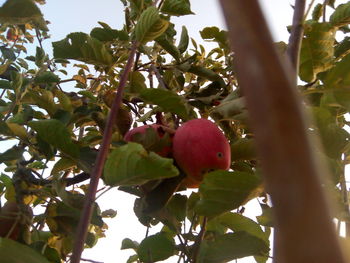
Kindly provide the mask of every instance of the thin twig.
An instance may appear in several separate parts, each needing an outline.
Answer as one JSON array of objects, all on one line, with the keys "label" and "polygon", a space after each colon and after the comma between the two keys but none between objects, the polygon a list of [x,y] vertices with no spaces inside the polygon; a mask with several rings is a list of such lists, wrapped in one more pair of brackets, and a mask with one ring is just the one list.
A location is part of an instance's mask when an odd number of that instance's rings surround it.
[{"label": "thin twig", "polygon": [[[59,83],[64,83],[74,81],[78,81],[79,83],[79,80],[72,78],[71,79],[67,79],[59,81]],[[87,80],[98,80],[98,78],[92,77],[86,77]]]},{"label": "thin twig", "polygon": [[309,12],[310,14],[311,9],[314,4],[315,0],[312,0],[309,4],[304,16],[304,20],[306,20],[306,17],[307,19]]},{"label": "thin twig", "polygon": [[169,89],[168,88],[163,79],[163,78],[156,67],[155,66],[154,64],[151,64],[150,68],[152,72],[153,71],[154,72],[157,79],[161,88],[165,89]]},{"label": "thin twig", "polygon": [[[44,50],[42,43],[41,35],[38,29],[35,29],[36,35],[39,45],[42,50]],[[52,72],[54,73],[54,69],[51,68],[50,63],[47,63],[48,69]],[[57,84],[57,86],[59,89],[59,90],[63,91],[63,90],[59,84]]]},{"label": "thin twig", "polygon": [[204,237],[204,235],[206,231],[207,217],[204,217],[202,223],[200,232],[197,237],[194,245],[192,261],[195,263],[197,262],[198,254],[199,256],[200,247]]},{"label": "thin twig", "polygon": [[295,80],[298,74],[299,61],[299,57],[301,45],[304,29],[303,30],[304,14],[305,10],[306,0],[296,0],[295,5],[293,17],[293,22],[291,32],[287,49],[287,54],[294,69],[295,73]]},{"label": "thin twig", "polygon": [[323,8],[322,21],[325,22],[326,22],[326,7],[329,1],[330,0],[325,0],[323,4]]},{"label": "thin twig", "polygon": [[183,249],[182,252],[182,253],[188,257],[189,258],[190,258],[190,254],[187,247],[187,242],[184,242],[180,234],[177,234],[177,236]]},{"label": "thin twig", "polygon": [[104,262],[96,261],[88,259],[81,258],[81,262],[82,261],[93,263],[102,263]]},{"label": "thin twig", "polygon": [[132,68],[135,54],[138,44],[137,42],[133,42],[128,60],[123,73],[121,77],[117,93],[114,99],[112,106],[106,125],[104,132],[102,143],[98,153],[93,171],[91,175],[91,178],[82,213],[78,226],[72,255],[71,260],[72,263],[79,263],[84,246],[87,234],[87,231],[92,213],[93,205],[95,201],[95,197],[98,185],[99,179],[101,177],[105,161],[106,160],[112,135],[113,125],[118,115],[118,110],[122,102],[123,93],[125,86],[127,82],[128,76]]}]

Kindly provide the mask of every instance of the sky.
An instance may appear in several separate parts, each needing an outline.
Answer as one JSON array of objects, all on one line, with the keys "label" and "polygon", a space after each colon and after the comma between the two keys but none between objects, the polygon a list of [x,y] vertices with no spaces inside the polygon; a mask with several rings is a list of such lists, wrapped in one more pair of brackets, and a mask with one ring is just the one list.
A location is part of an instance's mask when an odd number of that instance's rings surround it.
[{"label": "sky", "polygon": [[[49,50],[51,49],[50,41],[57,41],[63,39],[68,34],[72,32],[84,32],[89,33],[93,27],[98,26],[97,20],[109,24],[112,28],[121,29],[124,21],[123,7],[119,0],[100,0],[96,1],[88,0],[47,0],[47,4],[40,7],[45,18],[51,22],[49,27],[51,35],[51,40],[45,43],[45,47]],[[131,195],[120,192],[116,189],[112,189],[103,196],[99,198],[98,202],[102,209],[114,209],[118,211],[118,215],[113,219],[105,220],[109,227],[106,233],[107,237],[99,240],[97,245],[92,249],[85,250],[83,258],[91,259],[99,262],[110,263],[126,262],[129,256],[133,254],[131,250],[120,251],[121,240],[126,237],[136,241],[141,241],[145,235],[146,231],[145,227],[139,223],[132,210],[134,200]],[[192,10],[196,15],[192,15],[171,19],[175,25],[178,32],[184,24],[189,31],[190,36],[197,40],[200,39],[199,31],[208,26],[216,26],[224,30],[225,26],[218,0],[191,0]],[[275,41],[288,41],[288,34],[286,27],[291,24],[292,18],[292,9],[291,5],[295,1],[281,0],[260,0],[271,29],[273,37]],[[253,217],[261,214],[254,200],[251,205],[247,207],[245,215]],[[254,259],[243,259],[236,262],[240,263],[249,262],[254,262]],[[155,233],[158,228],[150,230],[150,234]],[[163,262],[176,262],[173,258]],[[1,5],[4,1],[0,0]]]}]

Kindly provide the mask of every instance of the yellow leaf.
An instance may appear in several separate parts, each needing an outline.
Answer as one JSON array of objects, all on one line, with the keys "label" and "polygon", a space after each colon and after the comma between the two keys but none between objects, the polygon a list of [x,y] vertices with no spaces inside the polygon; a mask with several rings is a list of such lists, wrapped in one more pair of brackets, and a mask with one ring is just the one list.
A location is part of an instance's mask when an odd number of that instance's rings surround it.
[{"label": "yellow leaf", "polygon": [[27,134],[26,129],[22,126],[15,123],[13,123],[7,122],[7,125],[14,135],[19,137],[21,139],[25,139],[23,140],[27,139]]}]

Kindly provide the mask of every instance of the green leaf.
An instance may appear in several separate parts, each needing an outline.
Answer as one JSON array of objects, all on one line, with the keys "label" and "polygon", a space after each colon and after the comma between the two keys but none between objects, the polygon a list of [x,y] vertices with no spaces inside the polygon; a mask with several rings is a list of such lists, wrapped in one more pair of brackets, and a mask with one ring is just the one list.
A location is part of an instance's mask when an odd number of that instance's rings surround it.
[{"label": "green leaf", "polygon": [[167,206],[167,210],[168,209],[170,213],[174,215],[178,221],[182,221],[185,220],[186,216],[187,197],[183,195],[177,194],[175,194],[171,199]]},{"label": "green leaf", "polygon": [[336,63],[334,67],[326,73],[324,78],[321,80],[325,83],[324,84],[327,89],[334,89],[348,87],[350,83],[350,54],[349,54],[343,58],[340,62]]},{"label": "green leaf", "polygon": [[303,38],[300,56],[300,60],[299,75],[302,80],[307,82],[311,82],[315,80],[318,73],[323,72],[330,68],[332,66],[334,50],[335,35],[335,31],[329,23],[317,23],[313,22],[305,25],[305,37]]},{"label": "green leaf", "polygon": [[231,159],[232,161],[243,160],[249,160],[256,159],[256,153],[255,148],[254,139],[242,138],[234,142],[231,146]]},{"label": "green leaf", "polygon": [[220,81],[220,82],[223,88],[225,85],[225,83],[221,77],[221,76],[216,73],[212,70],[205,67],[193,65],[187,71],[196,75],[207,79],[213,81]]},{"label": "green leaf", "polygon": [[15,61],[17,57],[13,50],[4,46],[1,46],[0,49],[1,52],[3,57],[6,59],[13,61]]},{"label": "green leaf", "polygon": [[180,40],[178,47],[178,49],[181,55],[183,53],[187,50],[189,43],[189,37],[187,29],[185,26],[182,26],[182,30]]},{"label": "green leaf", "polygon": [[12,88],[11,83],[10,81],[6,80],[0,80],[0,89],[10,89]]},{"label": "green leaf", "polygon": [[13,146],[13,147],[9,149],[2,153],[0,153],[0,163],[2,163],[10,161],[18,160],[22,158],[22,155],[24,151],[24,149],[17,146]]},{"label": "green leaf", "polygon": [[312,20],[317,21],[320,19],[323,14],[323,5],[321,4],[317,4],[314,8],[313,12],[312,13]]},{"label": "green leaf", "polygon": [[32,121],[27,124],[37,132],[38,136],[44,141],[55,147],[64,153],[73,158],[77,158],[79,155],[79,147],[73,143],[71,138],[71,134],[65,126],[59,121],[54,119],[49,120]]},{"label": "green leaf", "polygon": [[62,158],[56,162],[53,167],[51,171],[51,175],[54,175],[61,171],[63,171],[72,168],[76,166],[76,162],[70,159],[66,158]]},{"label": "green leaf", "polygon": [[324,145],[325,153],[330,157],[335,159],[340,158],[350,138],[350,136],[348,132],[344,129],[335,124],[330,124],[330,125],[323,127],[320,128],[319,131],[323,145]]},{"label": "green leaf", "polygon": [[130,4],[130,15],[131,19],[137,19],[137,17],[141,14],[143,9],[144,9],[144,0],[129,0]]},{"label": "green leaf", "polygon": [[129,143],[120,147],[112,151],[109,155],[104,168],[104,180],[106,184],[114,186],[118,185],[122,186],[135,185],[141,185],[151,180],[177,176],[179,172],[173,164],[173,160],[171,159],[163,158],[153,152],[147,152],[139,143],[130,143]]},{"label": "green leaf", "polygon": [[50,71],[46,71],[48,72],[43,72],[38,75],[34,78],[34,82],[37,84],[46,84],[57,83],[61,80],[60,79],[57,75]]},{"label": "green leaf", "polygon": [[63,40],[52,43],[54,56],[57,59],[73,59],[82,61],[90,64],[111,65],[113,62],[113,58],[111,54],[107,49],[105,45],[97,39],[93,38],[86,34],[81,32],[76,32],[70,34]]},{"label": "green leaf", "polygon": [[0,9],[0,23],[4,24],[23,25],[27,23],[32,23],[38,27],[39,29],[47,31],[48,29],[45,21],[40,11],[40,10],[32,0],[7,0]]},{"label": "green leaf", "polygon": [[131,93],[138,93],[147,88],[146,84],[145,83],[145,77],[138,71],[134,71],[130,73],[129,74],[129,84],[128,89],[127,91]]},{"label": "green leaf", "polygon": [[161,12],[165,13],[169,15],[180,16],[192,14],[194,14],[191,10],[190,1],[188,0],[165,0],[161,8]]},{"label": "green leaf", "polygon": [[170,40],[164,32],[160,37],[156,38],[155,41],[165,50],[171,55],[175,58],[176,61],[179,61],[180,59],[180,53],[177,47],[176,47],[171,39]]},{"label": "green leaf", "polygon": [[22,262],[29,263],[50,263],[49,261],[37,252],[29,247],[18,242],[5,238],[0,238],[0,249],[1,261],[5,263],[24,263]]},{"label": "green leaf", "polygon": [[330,111],[330,110],[325,107],[312,107],[311,110],[312,115],[316,125],[320,128],[325,127],[332,123],[335,123],[335,118]]},{"label": "green leaf", "polygon": [[157,7],[152,6],[147,8],[147,9],[143,11],[139,19],[135,28],[135,32],[136,40],[139,42],[144,44],[155,39],[164,33],[168,27],[169,23],[169,22],[165,20],[160,18]]},{"label": "green leaf", "polygon": [[175,244],[174,240],[169,238],[169,237],[164,234],[160,233],[158,233],[158,234],[150,236],[144,239],[140,244],[137,250],[137,253],[141,262],[155,262],[167,259],[175,253]]},{"label": "green leaf", "polygon": [[15,123],[22,125],[26,124],[27,122],[28,121],[32,119],[34,115],[34,110],[29,106],[24,104],[22,107],[21,111],[17,112],[13,117],[8,120],[8,122]]},{"label": "green leaf", "polygon": [[223,119],[234,119],[237,115],[242,113],[245,109],[245,105],[244,100],[243,98],[232,98],[234,99],[227,98],[222,101],[218,106],[212,109],[212,113],[217,113],[221,115]]},{"label": "green leaf", "polygon": [[229,48],[228,44],[227,31],[221,30],[219,28],[215,27],[207,27],[200,31],[200,33],[201,37],[205,40],[210,40],[214,41],[218,43],[220,47],[227,49]]},{"label": "green leaf", "polygon": [[122,248],[122,250],[125,249],[132,249],[136,250],[138,248],[139,244],[139,243],[128,238],[126,238],[122,240],[121,250]]},{"label": "green leaf", "polygon": [[257,237],[253,236],[246,232],[242,231],[243,232],[230,233],[217,237],[214,241],[210,241],[204,240],[201,245],[199,257],[199,262],[204,263],[211,263],[228,262],[232,260],[249,256],[258,255],[265,255],[269,252],[269,248],[264,241]]},{"label": "green leaf", "polygon": [[251,219],[242,215],[243,214],[235,213],[226,213],[216,218],[216,221],[235,232],[242,231],[244,231],[251,235],[261,239],[263,241],[264,241],[267,246],[269,246],[269,235],[268,235],[261,229],[260,225]]},{"label": "green leaf", "polygon": [[40,89],[39,91],[33,90],[29,90],[25,95],[22,101],[25,103],[32,104],[39,106],[41,108],[46,110],[49,114],[49,115],[53,116],[57,109],[55,104],[54,102],[54,98],[52,92],[48,90]]},{"label": "green leaf", "polygon": [[273,215],[272,208],[265,204],[261,204],[262,213],[261,215],[256,217],[260,225],[265,226],[272,227],[274,226],[273,221]]},{"label": "green leaf", "polygon": [[45,60],[45,56],[46,56],[45,52],[42,48],[38,47],[36,47],[35,63],[38,67],[42,67],[43,64]]},{"label": "green leaf", "polygon": [[338,6],[330,17],[330,22],[333,26],[337,27],[341,27],[346,25],[350,23],[350,2],[347,3],[343,4],[342,4]]},{"label": "green leaf", "polygon": [[55,249],[48,246],[46,242],[40,241],[39,242],[35,242],[30,244],[30,247],[34,249],[39,253],[45,256],[50,262],[51,263],[61,263],[61,259],[58,251]]},{"label": "green leaf", "polygon": [[128,33],[122,30],[118,30],[107,28],[94,28],[90,33],[91,37],[97,39],[102,42],[106,42],[118,40],[123,41],[128,41],[129,39]]},{"label": "green leaf", "polygon": [[153,89],[147,88],[149,89],[144,89],[139,93],[139,97],[149,103],[157,105],[161,107],[164,111],[174,113],[178,115],[182,118],[186,120],[193,114],[192,109],[187,103],[184,98],[169,90],[159,89]]},{"label": "green leaf", "polygon": [[228,211],[235,209],[244,204],[251,199],[257,196],[261,191],[261,178],[254,174],[242,172],[215,171],[206,175],[202,183],[199,188],[199,192],[201,197],[195,208],[196,212],[200,215],[209,216],[216,216]]}]

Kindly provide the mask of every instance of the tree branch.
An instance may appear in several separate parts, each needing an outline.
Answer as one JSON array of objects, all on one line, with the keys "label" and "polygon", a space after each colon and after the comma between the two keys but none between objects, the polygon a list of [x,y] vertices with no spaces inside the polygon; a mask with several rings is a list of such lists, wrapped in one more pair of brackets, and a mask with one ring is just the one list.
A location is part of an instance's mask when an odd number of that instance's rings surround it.
[{"label": "tree branch", "polygon": [[306,0],[296,0],[294,10],[292,27],[288,45],[287,50],[287,54],[295,71],[295,79],[296,79],[298,75],[299,61],[300,50],[301,46],[304,29],[303,28],[304,14],[305,10]]},{"label": "tree branch", "polygon": [[273,248],[277,251],[274,263],[331,262],[346,263],[345,258],[336,235],[326,195],[321,184],[321,179],[326,177],[322,163],[318,162],[312,149],[310,140],[307,134],[307,126],[302,105],[295,86],[295,71],[288,67],[289,63],[283,63],[275,50],[270,33],[257,0],[221,0],[222,9],[229,29],[229,39],[235,56],[236,70],[238,81],[246,99],[251,125],[255,135],[257,151],[260,158],[267,191],[271,196],[275,219],[275,231],[278,231],[278,247]]},{"label": "tree branch", "polygon": [[92,213],[94,203],[99,180],[102,174],[103,169],[105,161],[106,160],[112,135],[113,125],[118,116],[118,110],[122,102],[122,99],[125,86],[126,85],[129,73],[131,71],[134,60],[135,55],[138,44],[137,42],[133,42],[128,60],[120,80],[119,86],[115,97],[112,106],[109,116],[107,120],[106,127],[104,131],[102,143],[99,150],[93,170],[88,190],[84,204],[83,210],[80,219],[75,237],[73,252],[71,259],[71,263],[79,263],[84,246],[87,234],[87,231]]}]

